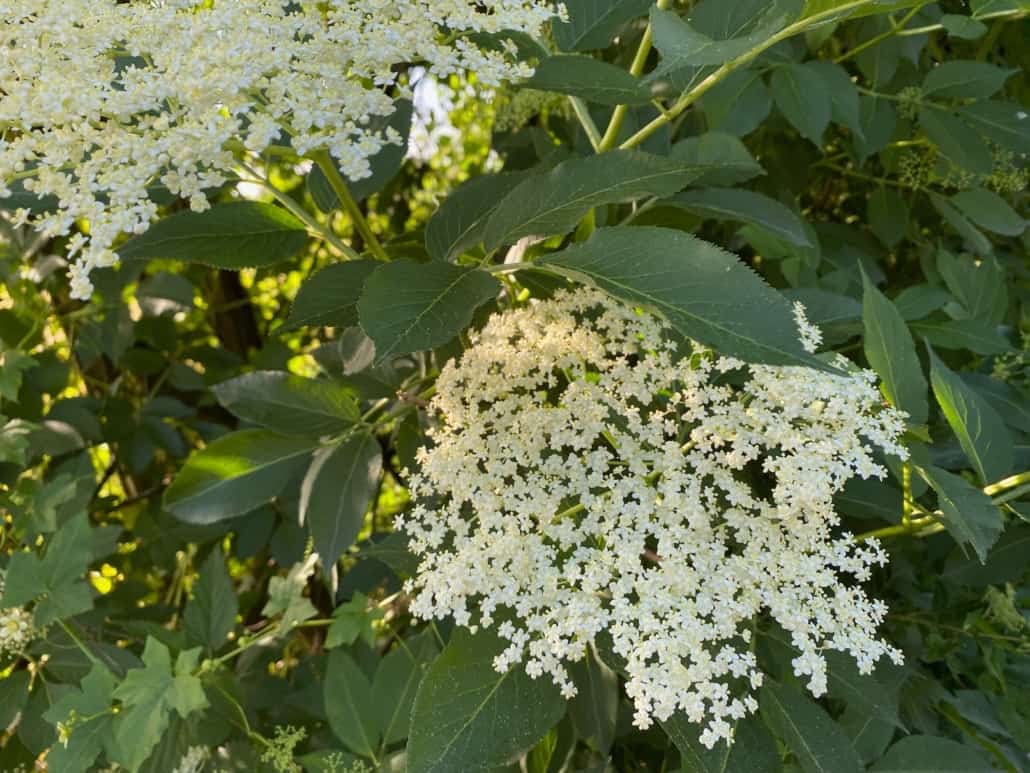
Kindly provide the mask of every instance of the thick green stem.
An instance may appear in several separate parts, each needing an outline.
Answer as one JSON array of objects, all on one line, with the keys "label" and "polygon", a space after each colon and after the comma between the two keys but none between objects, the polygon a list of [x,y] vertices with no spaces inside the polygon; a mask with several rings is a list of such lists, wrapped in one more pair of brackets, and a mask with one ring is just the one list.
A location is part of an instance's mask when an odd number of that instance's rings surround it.
[{"label": "thick green stem", "polygon": [[874,0],[853,0],[853,1],[805,18],[790,25],[743,54],[725,63],[705,78],[696,86],[681,96],[669,109],[643,127],[619,146],[623,149],[634,148],[662,127],[676,118],[708,91],[737,69],[751,62],[766,50],[780,42],[835,18],[845,16],[848,11],[871,5]]},{"label": "thick green stem", "polygon": [[339,172],[329,153],[325,151],[319,151],[312,155],[312,160],[318,165],[333,189],[343,209],[351,219],[354,226],[362,237],[374,257],[380,260],[388,261],[389,257],[372,231],[362,212],[353,198],[345,181]]},{"label": "thick green stem", "polygon": [[[604,135],[596,149],[599,153],[614,149],[628,110],[628,105],[618,105],[613,112]],[[629,73],[635,77],[641,76],[653,44],[653,34],[652,25],[648,23],[630,67]],[[671,5],[673,0],[657,0],[656,7],[661,10],[667,10]]]},{"label": "thick green stem", "polygon": [[594,121],[584,100],[578,97],[570,96],[569,101],[578,120],[586,133],[589,140],[594,151],[598,153],[602,139],[599,130]]}]

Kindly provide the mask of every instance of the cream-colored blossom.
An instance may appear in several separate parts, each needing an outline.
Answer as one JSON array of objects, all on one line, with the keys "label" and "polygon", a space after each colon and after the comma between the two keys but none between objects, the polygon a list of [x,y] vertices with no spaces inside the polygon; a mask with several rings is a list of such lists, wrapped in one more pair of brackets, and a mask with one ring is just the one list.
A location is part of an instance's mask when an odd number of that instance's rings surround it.
[{"label": "cream-colored blossom", "polygon": [[753,623],[769,616],[787,631],[800,654],[793,667],[817,696],[826,690],[825,650],[846,651],[866,673],[881,656],[901,657],[875,633],[887,610],[858,587],[886,557],[875,541],[857,545],[840,528],[832,499],[850,478],[884,475],[872,454],[874,446],[899,456],[904,415],[883,405],[871,372],[836,375],[806,368],[747,365],[675,338],[665,322],[592,290],[582,289],[493,316],[461,357],[442,368],[433,405],[440,419],[411,484],[418,504],[401,522],[422,562],[408,586],[414,614],[425,619],[452,617],[459,625],[493,627],[510,644],[494,663],[501,672],[520,663],[530,675],[548,674],[568,697],[576,692],[565,669],[604,633],[626,666],[626,686],[640,728],[680,711],[703,727],[704,744],[731,737],[733,721],[756,709],[754,693],[763,680],[752,647]]},{"label": "cream-colored blossom", "polygon": [[203,190],[222,185],[234,172],[233,148],[258,154],[272,144],[289,145],[300,155],[318,149],[329,149],[346,176],[356,180],[370,174],[369,158],[400,136],[375,130],[372,119],[392,114],[401,64],[422,63],[435,78],[470,70],[487,88],[531,72],[511,56],[512,44],[501,34],[495,46],[478,46],[469,36],[513,30],[536,34],[556,8],[540,0],[414,0],[399,3],[382,0],[302,0],[290,4],[279,0],[156,0],[124,3],[113,0],[7,0],[0,23],[0,49],[5,53],[0,75],[0,197],[7,196],[17,180],[31,193],[56,196],[59,208],[33,221],[47,236],[70,235],[77,220],[89,221],[89,237],[73,244],[72,294],[83,299],[91,294],[90,271],[117,260],[111,248],[120,234],[142,233],[157,213],[147,187],[163,186],[201,211],[208,206]]},{"label": "cream-colored blossom", "polygon": [[[38,635],[32,612],[22,607],[0,608],[0,657],[7,655],[16,655],[22,652]],[[5,585],[5,573],[0,570],[0,598],[2,598]]]}]

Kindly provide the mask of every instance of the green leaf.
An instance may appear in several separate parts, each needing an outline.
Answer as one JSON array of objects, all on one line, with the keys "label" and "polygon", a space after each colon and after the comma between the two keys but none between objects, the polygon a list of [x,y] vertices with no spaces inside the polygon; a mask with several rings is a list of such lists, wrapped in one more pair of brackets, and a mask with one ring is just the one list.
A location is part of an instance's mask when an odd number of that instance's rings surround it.
[{"label": "green leaf", "polygon": [[977,225],[989,231],[1008,236],[1020,236],[1026,228],[1027,221],[1022,217],[998,194],[981,188],[975,188],[961,191],[950,198],[952,203]]},{"label": "green leaf", "polygon": [[784,741],[797,758],[802,769],[808,773],[857,773],[863,769],[861,762],[849,739],[838,725],[834,723],[822,708],[796,689],[767,680],[761,689],[759,697],[759,705],[762,715],[770,726]]},{"label": "green leaf", "polygon": [[603,154],[566,161],[547,172],[534,174],[511,190],[487,222],[483,238],[486,248],[492,249],[502,244],[510,244],[525,236],[562,234],[571,231],[586,213],[599,205],[629,201],[648,195],[665,196],[680,190],[701,175],[703,170],[679,160],[654,156],[637,151],[619,150]]},{"label": "green leaf", "polygon": [[216,546],[210,553],[200,570],[199,577],[192,589],[192,596],[186,606],[183,616],[183,626],[188,642],[202,646],[213,652],[227,640],[235,625],[235,620],[238,610],[238,603],[234,587],[225,565],[225,559],[220,546]]},{"label": "green leaf", "polygon": [[321,326],[348,327],[358,324],[357,305],[365,280],[380,263],[374,260],[357,260],[332,264],[321,270],[301,286],[294,301],[287,323],[281,328],[280,332],[306,326]]},{"label": "green leaf", "polygon": [[774,199],[754,191],[730,188],[706,188],[678,194],[671,200],[704,218],[741,221],[756,225],[793,244],[804,247],[813,246],[799,217],[787,207]]},{"label": "green leaf", "polygon": [[268,600],[262,610],[262,614],[270,618],[281,614],[280,627],[282,632],[290,631],[296,624],[316,615],[317,611],[310,601],[304,595],[304,591],[315,569],[317,561],[317,554],[313,553],[292,566],[285,577],[276,576],[269,580]]},{"label": "green leaf", "polygon": [[947,529],[961,546],[972,546],[981,563],[985,563],[988,550],[995,544],[1003,528],[1003,522],[1001,512],[982,491],[969,484],[965,479],[934,467],[916,467],[917,471],[937,493],[939,506],[942,512],[941,519]]},{"label": "green leaf", "polygon": [[412,712],[407,761],[409,773],[464,773],[500,766],[535,745],[562,716],[566,707],[557,687],[547,678],[531,679],[519,664],[502,675],[493,669],[493,660],[507,644],[488,630],[473,636],[459,628],[441,655],[430,666],[418,690]]},{"label": "green leaf", "polygon": [[991,760],[976,748],[945,738],[923,735],[914,735],[903,738],[889,748],[884,756],[869,769],[878,773],[945,773],[949,771],[965,773],[972,771],[988,771],[994,769]]},{"label": "green leaf", "polygon": [[859,100],[859,119],[861,131],[853,133],[852,140],[859,161],[863,162],[872,155],[886,147],[893,137],[897,122],[897,112],[888,100],[870,96],[861,96]]},{"label": "green leaf", "polygon": [[369,607],[367,597],[359,592],[355,592],[351,600],[338,606],[334,611],[332,617],[333,621],[328,628],[324,647],[328,649],[352,644],[360,637],[371,647],[375,645],[375,636],[374,621],[383,617],[383,612],[374,606]]},{"label": "green leaf", "polygon": [[448,260],[481,242],[487,221],[510,191],[527,176],[519,171],[475,177],[464,183],[450,193],[427,224],[425,237],[427,251],[435,260]]},{"label": "green leaf", "polygon": [[14,552],[6,568],[4,592],[0,602],[0,607],[22,606],[35,600],[34,624],[41,629],[60,619],[67,619],[93,607],[91,588],[83,577],[93,558],[90,526],[85,512],[81,512],[64,523],[50,539],[41,558],[30,552]]},{"label": "green leaf", "polygon": [[979,133],[949,110],[923,105],[918,112],[920,126],[929,139],[936,145],[945,156],[958,166],[978,174],[990,174],[993,164],[993,158],[989,148]]},{"label": "green leaf", "polygon": [[943,14],[939,21],[950,36],[968,40],[974,40],[983,36],[988,30],[987,26],[981,22],[969,16],[954,14]]},{"label": "green leaf", "polygon": [[626,70],[604,61],[581,55],[555,55],[545,59],[537,65],[531,78],[524,82],[525,87],[580,97],[590,102],[608,105],[634,105],[647,104],[652,98],[650,89]]},{"label": "green leaf", "polygon": [[422,264],[402,258],[383,265],[369,277],[357,305],[361,327],[376,345],[376,364],[381,364],[396,356],[433,348],[448,342],[470,324],[474,310],[496,295],[500,288],[499,282],[487,272],[435,261]]},{"label": "green leaf", "polygon": [[615,736],[619,695],[618,676],[602,662],[592,650],[588,650],[586,657],[570,666],[571,677],[577,689],[577,694],[568,704],[569,715],[577,734],[584,739],[590,739],[593,748],[603,754],[610,749]]},{"label": "green leaf", "polygon": [[50,748],[47,754],[48,768],[65,773],[84,773],[90,769],[103,749],[105,741],[111,733],[114,715],[112,711],[113,695],[118,680],[108,669],[95,662],[88,674],[83,678],[80,688],[73,688],[51,706],[42,716],[54,726],[71,725],[72,731],[66,742],[56,744]]},{"label": "green leaf", "polygon": [[1030,154],[1030,116],[1022,105],[1014,101],[1010,102],[990,100],[976,102],[958,109],[958,114],[980,132],[996,143],[1018,154]]},{"label": "green leaf", "polygon": [[747,135],[761,124],[772,109],[772,97],[763,79],[761,69],[742,68],[734,71],[706,92],[702,100],[707,126],[712,130],[716,130],[739,136]]},{"label": "green leaf", "polygon": [[302,377],[281,371],[257,371],[242,375],[216,385],[212,390],[220,404],[238,417],[284,435],[318,436],[338,433],[353,426],[360,418],[359,405],[350,388],[337,381]]},{"label": "green leaf", "polygon": [[681,711],[660,724],[682,755],[685,768],[693,773],[756,773],[760,771],[772,771],[780,768],[780,757],[775,741],[765,726],[753,715],[735,723],[733,745],[721,741],[712,749],[705,748],[699,741],[700,729],[697,724],[689,722]]},{"label": "green leaf", "polygon": [[923,283],[906,287],[893,299],[893,303],[905,321],[917,320],[926,317],[935,311],[954,301],[952,295],[942,288],[929,284]]},{"label": "green leaf", "polygon": [[564,5],[568,15],[568,22],[556,21],[552,23],[554,38],[560,49],[567,51],[586,51],[607,47],[620,27],[627,22],[646,13],[651,5],[651,0],[565,0]]},{"label": "green leaf", "polygon": [[974,373],[962,373],[963,380],[981,394],[994,409],[1001,416],[1014,427],[1030,434],[1030,397],[1025,392],[1005,382],[984,374]]},{"label": "green leaf", "polygon": [[944,197],[931,191],[929,197],[933,206],[938,212],[956,231],[961,236],[974,252],[981,254],[990,254],[993,248],[989,240],[955,207]]},{"label": "green leaf", "polygon": [[1016,580],[1026,571],[1026,558],[1030,551],[1030,526],[1025,525],[1007,528],[1004,533],[991,548],[984,562],[976,561],[957,550],[949,559],[940,575],[941,580],[958,585],[980,587],[991,585],[999,585]]},{"label": "green leaf", "polygon": [[978,394],[942,363],[930,348],[931,384],[935,395],[945,417],[957,437],[962,448],[984,485],[1002,478],[1011,471],[1013,459],[1013,442],[1003,421],[985,399]]},{"label": "green leaf", "polygon": [[997,325],[1004,319],[1008,304],[1005,272],[994,258],[977,261],[969,256],[956,256],[945,250],[938,250],[936,265],[947,287],[968,313],[969,317]]},{"label": "green leaf", "polygon": [[881,187],[875,190],[869,197],[867,211],[870,226],[874,233],[887,248],[892,248],[904,238],[908,228],[909,215],[908,206],[904,199],[895,191],[885,187]]},{"label": "green leaf", "polygon": [[430,663],[439,652],[431,632],[425,631],[420,635],[407,639],[405,645],[396,647],[381,660],[372,682],[372,692],[376,699],[373,709],[378,716],[377,721],[382,730],[383,742],[388,745],[404,739],[409,736],[412,708],[418,688]]},{"label": "green leaf", "polygon": [[692,184],[720,186],[733,185],[763,174],[764,170],[738,138],[723,132],[710,131],[698,136],[687,138],[673,145],[669,155],[692,166],[707,169],[694,180]]},{"label": "green leaf", "polygon": [[677,230],[648,227],[599,229],[589,240],[543,258],[538,262],[581,281],[586,281],[627,302],[643,304],[661,312],[679,332],[725,354],[753,362],[821,367],[818,361],[802,349],[792,311],[786,300],[729,252]]},{"label": "green leaf", "polygon": [[830,95],[833,121],[845,125],[854,134],[861,135],[863,131],[860,108],[859,91],[844,66],[825,60],[814,60],[804,64],[822,79],[826,90]]},{"label": "green leaf", "polygon": [[1013,69],[1004,69],[985,62],[960,60],[950,60],[939,64],[930,70],[923,80],[922,89],[924,96],[965,99],[982,99],[990,96],[1002,88],[1004,82],[1017,71]]},{"label": "green leaf", "polygon": [[367,757],[374,757],[382,729],[378,724],[376,713],[370,709],[375,703],[371,686],[367,677],[351,656],[344,651],[337,649],[330,653],[324,682],[324,705],[329,725],[336,737],[354,751]]},{"label": "green leaf", "polygon": [[912,332],[924,338],[931,344],[937,347],[947,349],[966,349],[983,355],[1000,354],[1010,351],[1012,347],[993,325],[978,319],[953,319],[937,320],[931,319],[911,323]]},{"label": "green leaf", "polygon": [[287,483],[299,476],[318,444],[317,440],[282,436],[266,430],[242,430],[219,438],[204,448],[192,454],[164,494],[164,507],[181,520],[196,524],[215,523],[250,511],[282,492]]},{"label": "green leaf", "polygon": [[880,376],[884,393],[893,405],[908,413],[910,422],[917,425],[925,424],[928,416],[927,383],[917,356],[913,339],[904,321],[896,308],[872,283],[863,272],[863,325],[865,330],[864,351],[872,369]]},{"label": "green leaf", "polygon": [[654,45],[661,55],[660,65],[648,76],[649,80],[661,78],[670,73],[688,66],[709,65],[720,65],[747,52],[782,28],[788,23],[790,14],[779,3],[773,3],[755,23],[753,29],[745,35],[721,40],[716,40],[700,32],[674,12],[654,7],[651,11],[651,24]]},{"label": "green leaf", "polygon": [[133,238],[117,250],[122,260],[162,258],[194,262],[230,269],[273,265],[293,256],[307,243],[308,237],[305,225],[286,210],[269,204],[249,201],[241,201],[216,205],[204,212],[182,212],[163,219],[154,224],[143,234]]},{"label": "green leaf", "polygon": [[321,449],[316,453],[302,483],[299,509],[301,522],[305,524],[325,567],[331,568],[343,552],[353,544],[364,523],[366,513],[376,489],[382,469],[382,458],[379,444],[375,437],[367,433],[361,433],[337,445]]},{"label": "green leaf", "polygon": [[22,384],[24,373],[38,365],[35,359],[15,349],[0,350],[0,392],[0,399],[16,402]]},{"label": "green leaf", "polygon": [[200,648],[180,653],[173,668],[169,648],[148,635],[142,657],[143,667],[129,670],[122,681],[113,691],[113,697],[122,702],[122,710],[114,720],[114,741],[120,753],[116,761],[133,771],[137,771],[160,740],[169,722],[173,710],[182,718],[209,705],[200,679],[193,675],[199,661]]},{"label": "green leaf", "polygon": [[830,91],[819,71],[805,64],[797,64],[793,63],[775,68],[771,80],[772,92],[776,105],[798,132],[818,146],[822,145],[822,137],[832,115],[832,103]]}]

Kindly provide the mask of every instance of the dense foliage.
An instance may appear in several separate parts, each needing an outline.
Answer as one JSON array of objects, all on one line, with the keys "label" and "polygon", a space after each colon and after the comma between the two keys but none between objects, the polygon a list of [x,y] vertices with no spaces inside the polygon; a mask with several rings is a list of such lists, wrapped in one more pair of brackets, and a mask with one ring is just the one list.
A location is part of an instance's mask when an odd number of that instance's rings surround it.
[{"label": "dense foliage", "polygon": [[16,0],[1,24],[0,132],[0,770],[94,771],[528,771],[1024,771],[1030,766],[1030,275],[1026,218],[1030,117],[1026,0],[566,0],[561,19],[539,2],[276,2],[56,3]]}]

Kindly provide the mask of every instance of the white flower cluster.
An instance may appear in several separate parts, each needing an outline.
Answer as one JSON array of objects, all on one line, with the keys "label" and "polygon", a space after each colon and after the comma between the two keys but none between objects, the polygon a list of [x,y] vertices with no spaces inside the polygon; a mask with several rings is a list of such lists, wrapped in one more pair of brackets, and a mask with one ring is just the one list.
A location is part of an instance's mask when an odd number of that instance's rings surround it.
[{"label": "white flower cluster", "polygon": [[[32,612],[22,607],[0,608],[0,657],[19,654],[36,638],[37,632],[35,626]],[[0,599],[3,595],[5,583],[4,572],[0,571]]]},{"label": "white flower cluster", "polygon": [[69,240],[73,296],[86,299],[91,293],[90,270],[116,262],[112,246],[120,233],[141,233],[157,213],[147,186],[162,185],[200,211],[208,206],[203,190],[223,184],[234,167],[233,143],[254,154],[273,144],[290,144],[299,155],[327,148],[352,180],[369,175],[368,159],[399,136],[374,130],[372,119],[391,114],[404,63],[422,63],[435,78],[470,69],[487,88],[530,72],[514,60],[514,42],[500,34],[498,46],[477,46],[474,35],[519,31],[536,34],[556,9],[545,0],[295,0],[151,0],[142,3],[111,0],[7,0],[0,23],[0,49],[5,53],[0,75],[0,197],[7,197],[18,180],[30,193],[56,196],[59,209],[36,219],[21,209],[17,222],[32,222],[48,236],[68,235],[78,219],[89,221],[89,238],[77,232]]},{"label": "white flower cluster", "polygon": [[[754,691],[763,679],[753,651],[753,627],[760,617],[772,618],[789,633],[800,655],[792,664],[816,696],[826,691],[825,649],[849,652],[866,673],[883,654],[897,660],[900,654],[875,636],[887,609],[858,586],[886,556],[874,541],[858,545],[840,530],[832,499],[849,478],[885,475],[871,455],[873,445],[902,457],[903,414],[884,406],[870,371],[837,375],[800,367],[750,366],[676,339],[664,321],[592,290],[580,289],[492,317],[458,362],[449,362],[441,371],[433,404],[441,419],[411,481],[419,504],[400,522],[421,560],[417,576],[408,582],[413,614],[424,619],[452,617],[458,625],[492,627],[511,644],[494,662],[501,672],[522,661],[529,675],[549,674],[569,697],[576,692],[565,669],[606,631],[625,668],[637,726],[644,728],[679,711],[704,728],[701,738],[707,746],[732,735],[733,721],[755,710]],[[818,332],[804,331],[811,346]]]}]

